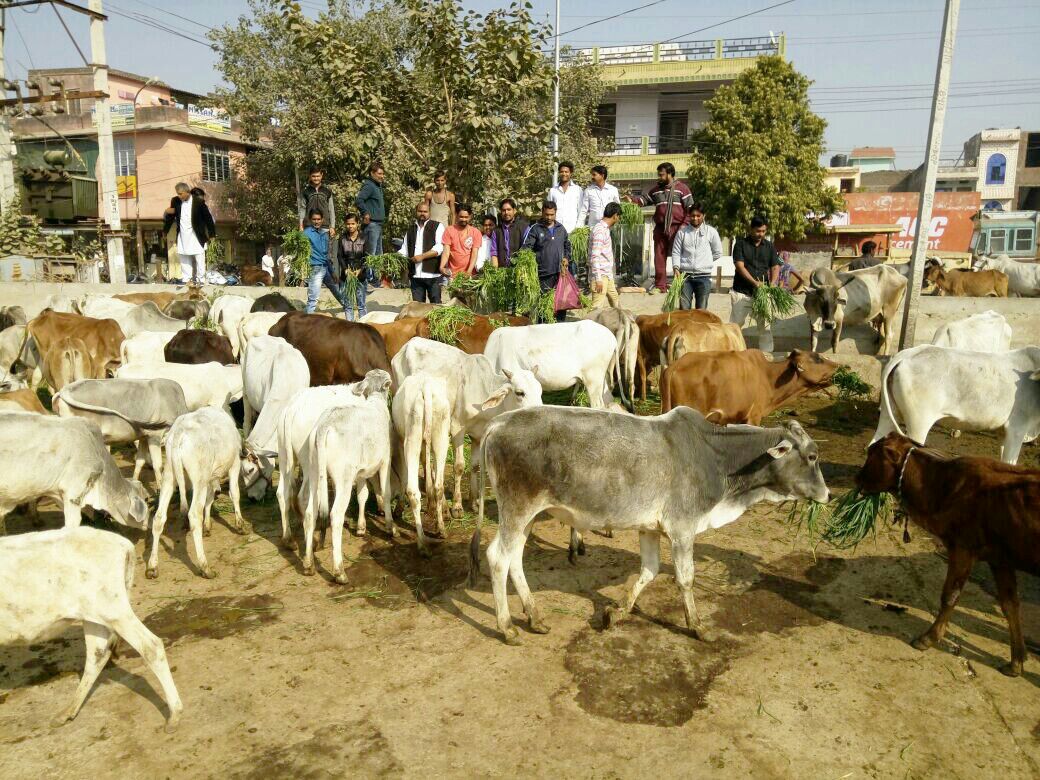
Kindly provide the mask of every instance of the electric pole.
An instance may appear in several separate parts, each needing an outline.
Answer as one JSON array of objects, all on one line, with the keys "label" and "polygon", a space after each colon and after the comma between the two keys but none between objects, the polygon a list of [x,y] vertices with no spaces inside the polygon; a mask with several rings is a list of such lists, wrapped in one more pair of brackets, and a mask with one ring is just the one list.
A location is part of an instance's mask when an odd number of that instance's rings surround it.
[{"label": "electric pole", "polygon": [[949,93],[950,76],[959,10],[959,0],[946,0],[941,43],[936,73],[924,169],[924,181],[919,198],[916,233],[911,257],[909,285],[907,290],[899,344],[900,349],[907,349],[914,345],[926,250],[928,245],[937,171],[939,166],[944,122]]},{"label": "electric pole", "polygon": [[552,141],[552,167],[553,165],[551,184],[556,185],[556,169],[559,158],[559,133],[560,111],[560,0],[556,0],[555,7],[554,44],[554,117]]},{"label": "electric pole", "polygon": [[[14,156],[8,115],[5,108],[0,108],[0,209],[6,209],[15,195]],[[5,60],[3,51],[6,22],[6,10],[0,8],[0,85],[6,80]],[[6,89],[3,94],[6,98]]]}]

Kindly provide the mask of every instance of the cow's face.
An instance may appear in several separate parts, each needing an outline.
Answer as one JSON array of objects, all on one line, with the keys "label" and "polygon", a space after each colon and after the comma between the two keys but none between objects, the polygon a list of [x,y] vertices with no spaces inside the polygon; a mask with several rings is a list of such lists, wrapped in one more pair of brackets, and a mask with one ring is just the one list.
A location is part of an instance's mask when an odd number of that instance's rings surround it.
[{"label": "cow's face", "polygon": [[[508,382],[491,398],[499,397],[499,403],[507,402],[506,409],[525,408],[542,405],[542,390],[541,386],[532,370],[520,369],[514,372],[503,370],[503,374]],[[485,401],[484,409],[490,408]]]},{"label": "cow's face", "polygon": [[242,452],[240,475],[247,497],[252,500],[258,502],[262,501],[266,495],[267,489],[272,482],[275,453],[265,451],[255,452],[247,449]]},{"label": "cow's face", "polygon": [[388,393],[391,386],[392,381],[389,373],[381,369],[375,369],[368,371],[364,379],[354,385],[353,392],[357,395],[367,398],[374,394],[380,393],[384,395]]},{"label": "cow's face", "polygon": [[805,307],[807,311],[811,313],[810,317],[814,324],[814,330],[819,330],[819,323],[824,329],[832,330],[836,327],[836,323],[843,318],[843,307],[847,302],[847,295],[843,285],[823,284],[807,288]]},{"label": "cow's face", "polygon": [[772,460],[770,467],[772,474],[770,489],[786,499],[803,499],[826,503],[831,496],[820,469],[818,448],[816,444],[796,421],[784,425],[785,436],[779,443],[767,451]]},{"label": "cow's face", "polygon": [[996,270],[993,259],[988,256],[980,256],[975,261],[973,265],[974,270],[978,271],[991,270]]},{"label": "cow's face", "polygon": [[874,494],[884,492],[897,492],[899,483],[899,477],[909,451],[915,445],[910,439],[897,433],[893,432],[873,443],[868,449],[867,459],[855,478],[856,487],[864,494]]},{"label": "cow's face", "polygon": [[823,357],[818,353],[799,350],[793,350],[788,357],[788,362],[790,366],[802,380],[812,387],[821,388],[830,386],[833,381],[833,377],[840,365]]}]

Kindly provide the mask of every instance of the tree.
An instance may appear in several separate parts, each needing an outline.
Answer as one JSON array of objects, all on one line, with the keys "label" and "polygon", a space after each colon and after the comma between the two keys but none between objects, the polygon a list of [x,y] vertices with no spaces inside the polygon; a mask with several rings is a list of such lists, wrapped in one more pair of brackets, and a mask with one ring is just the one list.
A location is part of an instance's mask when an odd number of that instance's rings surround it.
[{"label": "tree", "polygon": [[755,214],[768,218],[772,234],[793,239],[803,238],[810,223],[807,217],[819,220],[844,207],[838,191],[825,185],[818,159],[823,150],[825,121],[810,110],[808,96],[810,81],[779,56],[764,57],[730,84],[719,88],[705,104],[711,119],[693,135],[693,150],[689,179],[694,198],[704,204],[713,222],[723,235],[741,235]]}]

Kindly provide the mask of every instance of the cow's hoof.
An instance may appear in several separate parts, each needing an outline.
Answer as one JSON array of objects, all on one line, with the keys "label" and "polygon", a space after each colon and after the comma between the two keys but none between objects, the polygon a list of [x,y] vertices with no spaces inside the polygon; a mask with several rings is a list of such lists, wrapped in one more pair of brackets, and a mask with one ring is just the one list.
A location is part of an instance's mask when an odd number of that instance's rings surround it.
[{"label": "cow's hoof", "polygon": [[576,557],[577,557],[575,548],[572,546],[568,546],[568,561],[572,566],[577,564]]},{"label": "cow's hoof", "polygon": [[208,579],[213,579],[217,577],[217,573],[215,569],[210,566],[206,566],[202,568],[202,576]]},{"label": "cow's hoof", "polygon": [[334,579],[336,583],[343,585],[347,585],[347,578],[344,572],[334,573]]},{"label": "cow's hoof", "polygon": [[934,640],[926,633],[918,637],[911,642],[911,645],[916,649],[922,651],[929,649],[935,646]]},{"label": "cow's hoof", "polygon": [[577,549],[577,554],[581,556],[586,556],[586,547],[583,539],[578,542]]},{"label": "cow's hoof", "polygon": [[312,576],[316,573],[313,564],[304,564],[302,570],[303,576]]},{"label": "cow's hoof", "polygon": [[148,567],[146,570],[146,579],[156,579],[158,575],[157,567]]},{"label": "cow's hoof", "polygon": [[999,669],[1000,672],[1006,676],[1011,677],[1018,677],[1022,675],[1023,669],[1023,664],[1020,662],[1012,661],[1003,665]]},{"label": "cow's hoof", "polygon": [[58,715],[51,719],[50,724],[52,728],[58,728],[64,726],[69,721],[73,719],[74,715],[72,714],[70,709],[65,709]]},{"label": "cow's hoof", "polygon": [[164,726],[164,731],[169,734],[175,732],[179,726],[180,718],[180,714],[178,713],[170,716],[167,720]]},{"label": "cow's hoof", "polygon": [[242,535],[246,535],[250,533],[252,529],[250,525],[244,521],[243,521],[233,527],[236,534]]},{"label": "cow's hoof", "polygon": [[297,546],[294,538],[290,537],[282,537],[280,540],[280,545],[285,549],[291,551],[295,551]]},{"label": "cow's hoof", "polygon": [[514,646],[518,646],[522,644],[522,641],[518,629],[515,627],[510,627],[504,634],[504,640],[507,645]]},{"label": "cow's hoof", "polygon": [[539,617],[533,617],[529,619],[529,628],[533,633],[540,634],[548,634],[550,630],[549,626]]},{"label": "cow's hoof", "polygon": [[203,537],[210,537],[211,533],[211,532],[210,528],[204,527],[203,526],[202,533]]},{"label": "cow's hoof", "polygon": [[714,642],[717,637],[714,631],[701,625],[697,625],[689,628],[691,635],[696,639],[702,642],[707,643]]},{"label": "cow's hoof", "polygon": [[433,556],[430,550],[427,546],[423,545],[423,546],[418,547],[418,552],[420,556],[425,559],[429,559]]},{"label": "cow's hoof", "polygon": [[616,627],[619,624],[627,617],[627,612],[620,607],[615,605],[609,605],[605,608],[604,615],[604,628],[608,629]]}]

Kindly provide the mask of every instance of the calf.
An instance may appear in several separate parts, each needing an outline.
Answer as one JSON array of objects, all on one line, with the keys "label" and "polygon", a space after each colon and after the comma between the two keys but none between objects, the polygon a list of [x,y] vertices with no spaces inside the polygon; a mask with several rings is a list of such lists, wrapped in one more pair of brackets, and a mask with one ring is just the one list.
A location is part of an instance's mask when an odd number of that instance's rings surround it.
[{"label": "calf", "polygon": [[285,315],[281,312],[256,312],[247,314],[240,319],[238,325],[238,350],[236,354],[241,358],[242,353],[246,350],[251,340],[259,336],[267,336],[271,328]]},{"label": "calf", "polygon": [[745,351],[747,347],[740,327],[733,323],[709,323],[692,320],[681,320],[672,326],[662,342],[660,361],[662,368],[666,368],[688,352],[733,351]]},{"label": "calf", "polygon": [[849,272],[835,272],[828,268],[816,269],[811,276],[804,303],[809,329],[810,349],[815,352],[818,346],[818,336],[822,329],[831,331],[831,351],[836,353],[843,327],[869,323],[876,326],[876,336],[878,343],[878,354],[887,354],[890,331],[904,296],[908,280],[890,265],[879,265],[870,268]]},{"label": "calf", "polygon": [[211,507],[221,482],[227,478],[235,516],[235,531],[241,534],[247,533],[248,527],[241,514],[239,485],[241,440],[234,422],[227,413],[210,406],[179,416],[170,429],[165,445],[168,463],[152,527],[152,546],[146,573],[147,578],[156,578],[158,573],[158,550],[175,484],[179,490],[181,510],[186,506],[186,478],[192,489],[191,505],[187,513],[199,568],[205,578],[213,578],[217,574],[208,563],[201,538],[209,535],[212,523]]},{"label": "calf", "polygon": [[166,309],[174,300],[199,300],[204,298],[204,291],[201,285],[188,284],[178,292],[153,292],[125,293],[112,296],[114,298],[136,304],[152,303],[161,310]]},{"label": "calf", "polygon": [[1000,271],[994,270],[976,271],[957,269],[946,271],[939,259],[931,258],[925,264],[924,281],[936,285],[937,294],[961,297],[1008,297],[1008,276]]},{"label": "calf", "polygon": [[428,327],[423,328],[426,324],[425,318],[418,317],[402,318],[389,323],[367,323],[378,332],[383,339],[388,360],[392,361],[393,357],[399,352],[410,339],[421,336],[428,337]]},{"label": "calf", "polygon": [[855,480],[862,493],[890,492],[897,497],[909,518],[944,542],[949,560],[938,615],[929,629],[912,643],[920,651],[940,644],[959,597],[977,560],[988,562],[996,583],[997,597],[1009,625],[1011,661],[1000,669],[1008,676],[1020,676],[1027,656],[1021,622],[1016,569],[1040,576],[1040,526],[1034,510],[1040,503],[1040,472],[979,457],[954,457],[919,445],[907,437],[892,432],[870,446],[866,462]]},{"label": "calf", "polygon": [[25,388],[0,393],[0,412],[24,412],[38,414],[48,414],[35,391],[31,389]]},{"label": "calf", "polygon": [[146,363],[165,362],[165,356],[164,351],[167,344],[176,336],[178,332],[142,332],[124,340],[120,347],[121,361],[123,365]]},{"label": "calf", "polygon": [[58,392],[68,384],[83,379],[100,379],[89,352],[82,340],[71,335],[58,340],[51,346],[43,361],[43,375],[44,379],[53,392]]},{"label": "calf", "polygon": [[239,324],[242,319],[251,312],[255,301],[248,297],[227,293],[217,297],[210,308],[210,319],[224,335],[228,338],[235,356],[239,356],[241,349],[241,345],[239,341]]},{"label": "calf", "polygon": [[14,305],[12,306],[0,306],[0,331],[15,325],[25,327],[28,321],[26,314],[22,306]]},{"label": "calf", "polygon": [[651,315],[642,315],[635,317],[639,330],[639,341],[638,364],[641,380],[641,399],[646,402],[647,392],[647,376],[659,363],[661,345],[671,327],[680,321],[689,319],[694,321],[721,324],[721,319],[716,315],[706,310],[683,310]]},{"label": "calf", "polygon": [[29,384],[36,385],[42,381],[42,362],[34,340],[29,335],[26,327],[14,325],[0,331],[0,381],[13,377],[23,377]]},{"label": "calf", "polygon": [[[490,425],[481,452],[485,473],[497,496],[499,519],[497,531],[487,550],[499,628],[508,644],[520,643],[506,599],[507,577],[512,579],[533,632],[547,633],[522,571],[523,548],[539,513],[544,512],[578,530],[638,530],[643,568],[621,607],[608,609],[605,620],[609,626],[629,614],[642,590],[658,574],[660,536],[669,539],[676,580],[683,598],[687,627],[704,638],[693,598],[694,540],[698,532],[730,524],[757,502],[808,499],[825,502],[830,498],[820,470],[817,446],[796,422],[774,430],[750,427],[722,428],[709,423],[697,412],[683,407],[661,416],[644,418],[582,408],[546,407],[536,410],[519,410],[501,418]],[[481,490],[477,527],[471,542],[471,584],[479,565],[480,528],[483,518],[483,494]],[[658,463],[663,470],[650,480],[630,480],[632,463]]]},{"label": "calf", "polygon": [[187,327],[187,323],[183,320],[165,315],[153,302],[147,302],[133,307],[129,312],[116,318],[125,336],[129,337],[143,332],[176,332]]},{"label": "calf", "polygon": [[634,412],[635,374],[639,356],[640,330],[635,317],[631,312],[617,307],[605,307],[591,311],[585,318],[604,326],[613,333],[618,343],[618,349],[615,358],[611,360],[610,374],[614,377],[623,402],[630,412]]},{"label": "calf", "polygon": [[257,297],[249,311],[254,312],[278,312],[287,313],[297,311],[292,302],[281,293],[273,292]]},{"label": "calf", "polygon": [[120,637],[139,654],[159,681],[169,710],[165,731],[173,731],[177,726],[183,707],[170,671],[162,641],[148,630],[134,613],[130,600],[136,556],[133,543],[116,534],[88,527],[76,527],[22,534],[0,540],[0,644],[36,642],[60,636],[71,623],[82,623],[85,643],[85,666],[72,704],[51,722],[55,727],[75,718],[111,656]]},{"label": "calf", "polygon": [[283,338],[303,354],[309,366],[312,386],[349,383],[361,380],[370,370],[383,370],[389,372],[390,364],[382,337],[372,326],[318,315],[293,312],[285,316],[270,329],[269,335]]},{"label": "calf", "polygon": [[260,287],[272,286],[274,281],[270,273],[257,266],[250,266],[241,266],[238,273],[239,280],[242,285],[249,286],[262,286]]},{"label": "calf", "polygon": [[204,329],[190,329],[176,333],[172,340],[164,347],[163,353],[166,361],[171,363],[192,364],[218,363],[222,365],[235,365],[237,361],[230,342],[226,336]]},{"label": "calf", "polygon": [[82,340],[90,355],[95,368],[104,376],[118,367],[120,359],[120,347],[124,338],[124,334],[119,324],[114,319],[95,319],[75,314],[67,314],[46,310],[28,323],[27,333],[33,340],[39,355],[46,355],[53,345],[63,338],[73,336]]},{"label": "calf", "polygon": [[115,374],[120,378],[155,379],[159,378],[172,380],[182,387],[188,410],[194,410],[206,406],[215,406],[229,410],[231,402],[241,399],[243,391],[241,370],[239,366],[225,366],[215,362],[197,364],[160,363],[123,366]]},{"label": "calf", "polygon": [[175,319],[188,322],[201,318],[208,318],[210,311],[210,303],[204,299],[199,300],[175,300],[163,309],[164,314]]},{"label": "calf", "polygon": [[749,350],[742,352],[720,352],[688,353],[663,372],[661,382],[662,414],[681,405],[694,408],[718,424],[747,423],[754,426],[783,403],[808,391],[829,387],[839,366],[814,352],[792,351],[785,360],[771,363],[760,350]]},{"label": "calf", "polygon": [[1014,260],[1005,254],[995,256],[981,256],[977,261],[974,267],[978,271],[992,270],[1004,273],[1007,277],[1007,288],[1009,295],[1024,297],[1035,297],[1040,296],[1040,265],[1035,262],[1026,262]]},{"label": "calf", "polygon": [[407,303],[402,306],[397,315],[397,319],[401,319],[413,317],[425,317],[432,311],[448,304],[436,304],[412,301]]},{"label": "calf", "polygon": [[[378,476],[385,522],[389,533],[395,535],[391,510],[389,483],[391,460],[390,421],[387,397],[391,382],[389,375],[384,374],[383,381],[370,389],[362,403],[328,409],[315,425],[313,436],[314,457],[313,462],[314,473],[308,477],[311,487],[310,505],[317,508],[318,517],[330,517],[333,552],[333,576],[338,583],[346,584],[343,568],[342,535],[346,512],[356,488],[358,509],[357,534],[363,537],[366,533],[365,505],[368,497],[368,479]],[[328,508],[328,483],[330,475],[336,491],[331,513]],[[305,534],[312,535],[314,529],[305,527]],[[421,526],[421,514],[417,519],[417,525]]]}]

